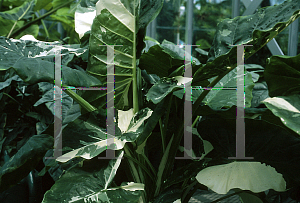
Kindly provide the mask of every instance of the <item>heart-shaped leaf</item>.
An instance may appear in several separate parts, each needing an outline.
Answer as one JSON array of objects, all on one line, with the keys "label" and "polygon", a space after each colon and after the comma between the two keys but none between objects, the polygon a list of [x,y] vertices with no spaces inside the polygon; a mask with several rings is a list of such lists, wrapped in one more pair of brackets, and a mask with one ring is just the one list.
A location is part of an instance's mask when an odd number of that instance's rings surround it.
[{"label": "heart-shaped leaf", "polygon": [[71,202],[90,202],[88,203],[97,202],[104,202],[111,203],[122,200],[122,202],[138,202],[139,199],[144,188],[144,185],[139,183],[124,183],[120,186],[116,188],[108,188],[115,175],[123,157],[124,152],[119,150],[116,154],[116,158],[109,161],[108,165],[104,167],[100,164],[98,159],[91,160],[91,163],[84,164],[84,166],[80,168],[78,167],[72,169],[68,171],[58,180],[55,183],[50,190],[48,190],[44,196],[42,203]]},{"label": "heart-shaped leaf", "polygon": [[[136,140],[143,130],[144,127],[143,122],[150,117],[152,112],[149,108],[146,108],[141,110],[137,113],[131,118],[130,117],[131,122],[127,125],[126,131],[122,133],[118,126],[115,126],[115,135],[108,135],[106,132],[106,110],[98,110],[82,115],[75,120],[71,122],[66,126],[62,132],[63,136],[63,146],[68,148],[73,150],[57,158],[57,161],[65,163],[75,157],[81,157],[87,159],[91,159],[97,156],[101,153],[107,149],[119,150],[123,148],[126,142],[132,142]],[[121,115],[118,115],[119,124],[124,124],[124,120],[130,119]]]},{"label": "heart-shaped leaf", "polygon": [[237,161],[227,164],[208,167],[202,170],[197,174],[196,178],[200,183],[205,185],[209,188],[215,192],[219,194],[227,194],[231,189],[235,188],[239,188],[243,190],[250,190],[255,193],[261,192],[265,191],[269,189],[273,189],[276,191],[281,191],[281,192],[286,190],[286,183],[282,175],[277,172],[273,167],[262,164],[259,162],[238,162]]},{"label": "heart-shaped leaf", "polygon": [[[105,0],[100,0],[96,5],[96,15],[91,30],[89,53],[90,54],[87,72],[95,76],[106,86],[107,84],[107,77],[112,76],[111,73],[107,73],[107,67],[109,64],[114,65],[115,90],[115,98],[110,98],[114,100],[114,106],[118,109],[122,110],[129,106],[128,92],[130,91],[130,86],[133,85],[132,91],[135,96],[137,89],[135,85],[137,84],[137,60],[143,48],[143,40],[145,36],[145,31],[147,24],[156,17],[161,9],[162,5],[162,1],[152,1],[148,0],[144,1],[135,1]],[[81,96],[98,109],[104,106],[110,99],[107,100],[105,91],[96,93],[89,91],[82,91]],[[107,58],[107,45],[114,45],[114,58],[113,63],[109,62]]]},{"label": "heart-shaped leaf", "polygon": [[[79,48],[79,45],[70,45],[62,46],[56,42],[52,43],[48,43],[39,41],[34,41],[9,39],[0,36],[0,52],[4,54],[0,54],[0,73],[3,74],[11,69],[13,69],[22,80],[30,84],[33,84],[41,82],[46,82],[53,83],[54,79],[54,69],[55,65],[53,61],[56,53],[55,49],[61,49],[62,55],[62,64],[66,63],[73,58],[68,58],[74,54],[81,55],[87,50],[83,48]],[[101,82],[94,77],[86,74],[85,72],[69,68],[69,67],[62,65],[62,85],[65,86],[86,87],[95,86],[100,86]]]}]

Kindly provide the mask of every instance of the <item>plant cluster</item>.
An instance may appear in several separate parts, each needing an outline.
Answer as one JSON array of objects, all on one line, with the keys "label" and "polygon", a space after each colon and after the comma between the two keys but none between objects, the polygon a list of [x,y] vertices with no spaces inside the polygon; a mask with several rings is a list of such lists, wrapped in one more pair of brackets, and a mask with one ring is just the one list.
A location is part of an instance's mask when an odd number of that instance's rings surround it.
[{"label": "plant cluster", "polygon": [[[2,158],[0,172],[0,192],[4,191],[17,184],[33,170],[37,170],[40,177],[49,174],[56,183],[43,195],[42,203],[71,202],[147,202],[159,203],[174,202],[188,202],[197,189],[212,190],[220,194],[227,194],[232,188],[243,202],[270,202],[278,193],[264,194],[266,190],[284,192],[294,199],[299,198],[300,168],[300,153],[298,149],[300,144],[300,56],[274,56],[267,58],[265,67],[255,64],[245,64],[244,75],[237,75],[237,47],[232,45],[246,45],[244,52],[245,61],[300,16],[300,0],[288,0],[280,5],[262,8],[252,15],[223,20],[218,25],[206,62],[188,54],[185,50],[166,40],[161,43],[146,36],[146,27],[159,13],[163,5],[163,0],[102,0],[96,1],[82,0],[73,6],[75,19],[75,29],[80,39],[80,44],[65,45],[59,42],[45,42],[33,39],[29,40],[26,35],[19,39],[0,36],[0,148]],[[236,116],[237,104],[236,83],[244,80],[245,102],[244,112],[245,128],[245,156],[255,158],[250,160],[228,159],[236,156]],[[55,87],[55,91],[62,91],[62,120],[62,147],[60,156],[56,156],[60,150],[55,131],[54,115],[59,118],[54,107],[61,101],[54,100],[53,85],[55,70],[55,59],[58,48],[61,52],[61,87]],[[0,16],[19,16],[11,21],[17,26],[29,9],[38,10],[42,0],[24,2],[16,14],[1,12]],[[73,90],[69,87],[109,87],[108,77],[114,77],[114,90]],[[108,105],[114,103],[114,129],[107,127]],[[114,44],[114,74],[107,72],[112,62],[108,60],[107,52]],[[188,149],[184,144],[186,131],[192,134],[193,144]],[[185,105],[188,101],[192,103],[192,118],[185,118]],[[184,97],[188,86],[193,86],[191,100]],[[184,77],[187,68],[192,68],[192,78]],[[186,120],[192,121],[192,125],[185,129]],[[48,1],[54,8],[57,1]],[[107,153],[115,156],[107,159]],[[176,159],[184,156],[190,159]]]}]

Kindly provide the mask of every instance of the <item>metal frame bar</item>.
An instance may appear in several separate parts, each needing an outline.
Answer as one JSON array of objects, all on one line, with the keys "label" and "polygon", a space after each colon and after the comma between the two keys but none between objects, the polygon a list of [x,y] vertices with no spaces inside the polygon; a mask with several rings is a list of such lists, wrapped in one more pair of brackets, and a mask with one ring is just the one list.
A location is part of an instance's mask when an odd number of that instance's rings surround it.
[{"label": "metal frame bar", "polygon": [[193,37],[193,3],[194,5],[193,0],[187,0],[187,6],[186,10],[187,8],[186,17],[186,23],[185,40],[186,44],[191,45],[192,45]]},{"label": "metal frame bar", "polygon": [[240,5],[240,0],[232,0],[232,18],[234,18],[240,15],[240,9],[239,11]]},{"label": "metal frame bar", "polygon": [[288,56],[296,56],[297,54],[298,38],[299,23],[299,19],[296,19],[293,23],[289,25],[289,32],[288,49]]}]

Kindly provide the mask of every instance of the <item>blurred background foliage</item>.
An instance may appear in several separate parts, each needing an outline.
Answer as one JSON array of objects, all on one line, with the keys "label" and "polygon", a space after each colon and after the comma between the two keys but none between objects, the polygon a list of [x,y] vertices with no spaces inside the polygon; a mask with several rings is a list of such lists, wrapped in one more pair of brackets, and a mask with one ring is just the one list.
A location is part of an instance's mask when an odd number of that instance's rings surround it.
[{"label": "blurred background foliage", "polygon": [[76,44],[80,43],[79,37],[75,30],[74,16],[77,5],[81,2],[69,0],[1,0],[0,5],[0,35],[13,38],[18,39],[27,34],[32,35],[37,39],[43,41],[61,41],[65,44]]}]

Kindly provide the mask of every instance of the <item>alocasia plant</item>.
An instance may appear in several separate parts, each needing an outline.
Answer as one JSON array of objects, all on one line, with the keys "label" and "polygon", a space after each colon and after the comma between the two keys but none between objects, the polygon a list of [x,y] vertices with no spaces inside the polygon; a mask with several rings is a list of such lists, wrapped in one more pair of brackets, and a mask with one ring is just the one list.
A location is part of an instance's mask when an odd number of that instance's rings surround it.
[{"label": "alocasia plant", "polygon": [[[290,24],[300,15],[300,0],[286,1],[280,5],[263,8],[252,15],[226,19],[219,23],[206,64],[201,64],[198,59],[192,57],[192,78],[184,77],[186,53],[183,49],[166,40],[161,44],[150,38],[145,36],[146,26],[158,15],[164,1],[136,0],[100,0],[95,4],[78,4],[75,16],[83,16],[86,11],[93,20],[87,19],[93,25],[85,24],[83,19],[76,20],[75,27],[83,41],[87,40],[89,46],[49,44],[38,41],[28,41],[0,38],[0,82],[1,91],[0,98],[9,93],[8,87],[13,83],[38,84],[43,96],[33,103],[36,108],[45,104],[53,114],[53,99],[49,92],[54,79],[54,46],[60,46],[62,53],[62,86],[85,87],[106,87],[108,76],[115,76],[115,98],[107,98],[107,91],[80,91],[64,90],[63,99],[63,129],[62,133],[63,147],[63,155],[54,160],[45,159],[54,154],[52,149],[45,154],[44,160],[45,167],[39,174],[43,175],[48,171],[56,182],[44,196],[43,203],[66,202],[187,202],[196,190],[209,188],[223,194],[234,188],[244,201],[252,197],[256,193],[270,189],[285,191],[300,184],[299,125],[300,127],[299,72],[300,57],[274,56],[268,59],[266,67],[247,64],[245,74],[241,76],[236,76],[237,50],[233,45],[252,45],[245,48],[245,59],[250,57]],[[189,154],[200,156],[201,160],[194,159],[180,160],[174,158],[182,156],[184,137],[184,102],[185,84],[191,81],[193,86],[210,87],[236,87],[236,80],[242,76],[245,80],[245,90],[246,156],[254,157],[254,160],[243,163],[238,160],[227,159],[235,156],[236,90],[226,90],[221,88],[214,90],[192,89],[193,123],[190,129],[193,134],[193,147]],[[22,170],[21,176],[12,181],[10,185],[16,184],[33,168],[27,165],[33,161],[19,161],[29,153],[28,145],[35,140],[45,145],[45,150],[41,151],[39,144],[33,145],[31,151],[36,163],[49,148],[54,125],[44,122],[37,113],[27,112],[30,116],[40,120],[41,124],[37,125],[37,135],[32,136],[7,163],[2,165],[0,177],[2,191],[8,188],[7,179]],[[110,100],[114,100],[115,108],[115,138],[107,138],[106,125],[106,105]],[[114,46],[114,74],[107,75],[107,46]],[[106,149],[115,150],[115,160],[97,159],[104,155]],[[238,175],[245,171],[245,166],[252,167],[240,182],[240,176],[231,177],[222,175],[234,173]],[[8,145],[5,135],[0,133],[4,150]],[[73,61],[82,61],[87,67],[73,66]],[[253,172],[259,173],[259,178],[252,182]],[[254,192],[250,194],[241,193],[237,188]],[[265,87],[261,96],[258,85]],[[1,120],[5,126],[6,114]],[[264,173],[277,178],[273,180]],[[266,108],[257,108],[261,103]],[[114,144],[108,144],[112,139]]]}]

